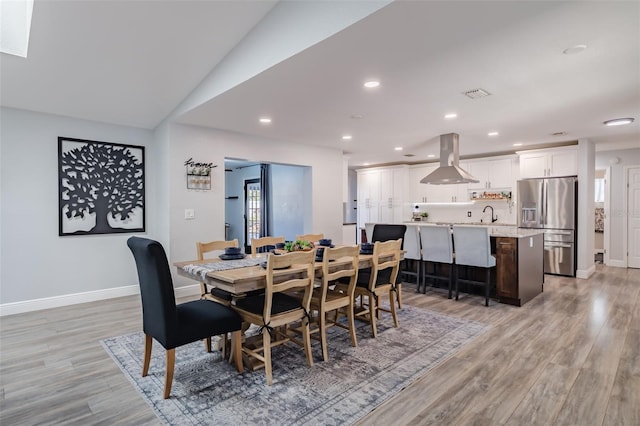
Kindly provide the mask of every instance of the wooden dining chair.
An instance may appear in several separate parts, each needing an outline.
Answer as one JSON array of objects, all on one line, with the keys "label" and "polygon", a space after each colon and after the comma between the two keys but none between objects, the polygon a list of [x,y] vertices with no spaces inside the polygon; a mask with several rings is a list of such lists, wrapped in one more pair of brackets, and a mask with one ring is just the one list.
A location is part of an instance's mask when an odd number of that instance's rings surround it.
[{"label": "wooden dining chair", "polygon": [[296,240],[300,240],[312,242],[317,243],[320,239],[324,239],[324,234],[322,233],[318,233],[320,234],[308,234],[296,235]]},{"label": "wooden dining chair", "polygon": [[[407,226],[398,224],[375,224],[373,228],[372,235],[370,242],[375,242],[379,241],[382,242],[392,240],[403,239],[405,235]],[[402,288],[401,281],[397,279],[396,288],[398,308],[402,309]],[[400,250],[403,250],[404,246],[404,242],[402,240]]]},{"label": "wooden dining chair", "polygon": [[282,236],[278,237],[267,236],[265,237],[251,239],[251,254],[254,258],[258,253],[266,252],[270,249],[275,248],[276,244],[281,243],[285,243],[285,237]]},{"label": "wooden dining chair", "polygon": [[[200,262],[206,260],[205,255],[223,251],[228,247],[238,247],[238,239],[224,241],[196,242],[197,258]],[[201,298],[211,300],[225,305],[230,306],[234,296],[228,292],[215,287],[212,287],[210,291],[207,290],[207,286],[204,281],[200,281],[201,293]],[[226,333],[221,336],[221,346],[223,357],[227,357],[227,344],[228,342]],[[211,338],[207,338],[205,341],[205,347],[209,353],[211,350]]]},{"label": "wooden dining chair", "polygon": [[143,329],[145,336],[142,376],[147,377],[150,364],[153,338],[166,349],[166,368],[163,398],[169,398],[173,379],[175,360],[175,348],[216,335],[232,333],[232,346],[236,368],[239,372],[243,371],[241,348],[241,317],[230,307],[207,300],[200,299],[176,305],[171,274],[165,251],[160,243],[146,238],[130,237],[126,242],[134,257],[137,269],[142,305]]},{"label": "wooden dining chair", "polygon": [[[321,286],[313,289],[310,307],[312,312],[318,312],[316,316],[318,327],[311,330],[311,333],[319,332],[322,352],[324,361],[328,361],[328,355],[326,329],[330,326],[338,326],[349,330],[352,346],[357,348],[357,341],[354,317],[354,294],[358,275],[359,255],[359,245],[323,249],[322,266],[322,277]],[[346,326],[339,322],[339,311],[345,309],[348,322]],[[332,320],[328,318],[327,313],[336,312]],[[341,285],[333,285],[339,280],[347,281]]]},{"label": "wooden dining chair", "polygon": [[[397,290],[396,281],[398,275],[401,252],[402,239],[400,239],[374,243],[371,270],[367,269],[359,271],[356,284],[354,297],[366,297],[368,300],[367,308],[357,313],[357,316],[365,316],[371,322],[372,333],[373,337],[377,337],[377,331],[376,320],[379,316],[380,311],[391,312],[395,327],[398,327],[398,319],[396,309]],[[379,302],[379,298],[387,293],[389,299],[390,309],[385,309],[380,306]]]},{"label": "wooden dining chair", "polygon": [[[197,258],[200,262],[205,260],[205,255],[214,252],[219,252],[229,247],[239,247],[237,239],[227,241],[223,240],[219,241],[203,242],[196,242]],[[201,291],[201,297],[213,300],[226,305],[231,305],[232,295],[227,292],[214,287],[209,293],[207,290],[206,282],[200,281]]]},{"label": "wooden dining chair", "polygon": [[[313,367],[313,361],[311,351],[309,317],[309,310],[314,277],[315,250],[293,252],[281,255],[268,254],[266,269],[266,286],[264,294],[248,296],[237,300],[235,307],[243,321],[261,326],[262,335],[262,345],[252,348],[247,341],[242,350],[245,354],[264,363],[267,385],[272,385],[272,371],[271,348],[293,340],[281,327],[287,325],[299,322],[308,365]],[[284,293],[290,290],[297,290],[303,292],[302,300]],[[293,267],[300,269],[300,274],[291,274],[291,270],[284,270]]]}]

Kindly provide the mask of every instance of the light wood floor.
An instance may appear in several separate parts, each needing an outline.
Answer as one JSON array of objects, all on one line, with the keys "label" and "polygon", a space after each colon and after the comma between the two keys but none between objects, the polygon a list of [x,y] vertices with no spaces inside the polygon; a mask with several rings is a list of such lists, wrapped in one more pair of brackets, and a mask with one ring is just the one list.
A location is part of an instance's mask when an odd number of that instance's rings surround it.
[{"label": "light wood floor", "polygon": [[[490,330],[454,356],[422,377],[362,420],[360,424],[525,425],[640,425],[640,270],[609,268],[598,265],[596,273],[589,281],[547,276],[544,293],[521,308],[494,303],[487,309],[481,296],[468,296],[455,303],[438,290],[418,295],[407,283],[403,291],[405,303],[491,324]],[[140,304],[136,296],[0,318],[0,425],[70,424],[160,424],[158,420],[100,345],[99,339],[140,330],[141,324]]]}]

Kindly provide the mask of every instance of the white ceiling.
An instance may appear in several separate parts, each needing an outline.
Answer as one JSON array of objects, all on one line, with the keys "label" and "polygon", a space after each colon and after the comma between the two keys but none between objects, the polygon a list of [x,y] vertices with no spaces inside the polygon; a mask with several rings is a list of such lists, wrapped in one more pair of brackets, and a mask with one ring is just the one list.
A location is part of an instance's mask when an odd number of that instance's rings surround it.
[{"label": "white ceiling", "polygon": [[[640,140],[640,2],[576,2],[396,1],[332,36],[177,117],[176,121],[248,134],[263,138],[338,148],[350,153],[350,166],[401,161],[423,161],[430,152],[437,155],[439,134],[451,132],[460,133],[460,155],[492,154],[587,138],[602,146],[636,146]],[[152,129],[168,116],[257,24],[272,9],[274,2],[257,1],[43,2],[36,0],[28,60],[1,55],[1,105]],[[635,117],[634,125],[605,128],[602,121],[619,117]],[[493,95],[473,101],[461,93],[478,88],[485,89]],[[366,91],[361,85],[367,78],[380,78],[381,87]],[[579,44],[588,45],[584,53],[563,55],[563,49]],[[273,122],[267,126],[257,123],[259,115],[271,115]],[[453,121],[442,118],[449,111],[459,114]],[[354,137],[349,143],[340,139],[346,132]],[[499,131],[499,137],[486,136],[489,131]],[[550,136],[555,132],[566,132],[566,136]]]}]

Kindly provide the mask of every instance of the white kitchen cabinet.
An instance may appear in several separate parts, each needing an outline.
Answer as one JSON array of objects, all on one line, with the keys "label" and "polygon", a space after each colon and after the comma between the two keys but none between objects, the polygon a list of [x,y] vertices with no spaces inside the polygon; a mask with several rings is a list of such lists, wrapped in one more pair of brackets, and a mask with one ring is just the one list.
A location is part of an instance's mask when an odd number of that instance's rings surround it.
[{"label": "white kitchen cabinet", "polygon": [[[424,183],[420,183],[420,180],[439,167],[439,164],[429,164],[431,165],[413,167],[409,171],[409,175],[411,191],[410,201],[413,203],[452,203],[465,201],[469,201],[469,188],[468,184],[441,185],[432,185]],[[459,166],[466,170],[466,164],[461,163]]]},{"label": "white kitchen cabinet", "polygon": [[358,215],[358,228],[364,227],[364,223],[401,223],[410,218],[410,208],[407,204],[408,182],[408,166],[386,168],[357,170]]},{"label": "white kitchen cabinet", "polygon": [[404,217],[404,205],[405,199],[404,195],[407,187],[407,172],[405,168],[380,170],[379,217],[380,223],[400,223],[408,219]]},{"label": "white kitchen cabinet", "polygon": [[519,157],[520,165],[520,178],[558,177],[563,176],[576,176],[578,167],[577,154],[577,149],[573,148],[554,148],[554,149],[530,151],[520,153]]},{"label": "white kitchen cabinet", "polygon": [[513,160],[509,158],[504,159],[482,160],[469,162],[467,171],[479,181],[478,183],[470,183],[468,189],[473,190],[506,189],[513,187]]},{"label": "white kitchen cabinet", "polygon": [[357,177],[357,191],[358,195],[357,202],[357,216],[358,225],[370,222],[378,222],[378,212],[380,177],[379,172],[368,170],[363,172],[358,172]]},{"label": "white kitchen cabinet", "polygon": [[[411,193],[410,200],[413,203],[446,203],[468,201],[468,184],[436,185],[420,183],[420,180],[435,170],[440,165],[435,163],[429,165],[417,166],[410,169],[409,173]],[[466,170],[466,166],[461,163],[461,167]]]}]

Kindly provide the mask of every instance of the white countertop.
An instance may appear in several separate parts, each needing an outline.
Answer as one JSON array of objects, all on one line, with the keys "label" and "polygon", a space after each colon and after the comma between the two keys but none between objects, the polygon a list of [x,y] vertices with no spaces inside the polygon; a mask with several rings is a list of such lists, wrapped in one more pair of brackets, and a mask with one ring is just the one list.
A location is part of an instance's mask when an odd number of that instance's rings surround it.
[{"label": "white countertop", "polygon": [[491,237],[523,238],[543,233],[545,231],[541,229],[531,229],[517,228],[515,224],[511,224],[493,223],[494,224],[476,222],[470,223],[456,223],[411,221],[403,223],[408,226],[425,226],[438,224],[443,225],[455,225],[478,226],[489,228]]}]

